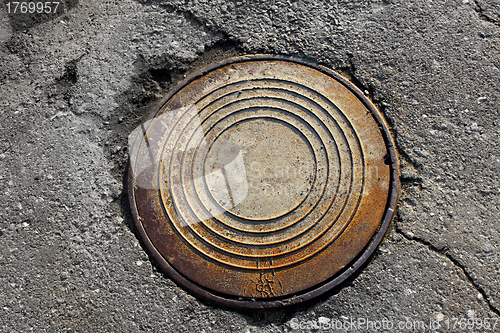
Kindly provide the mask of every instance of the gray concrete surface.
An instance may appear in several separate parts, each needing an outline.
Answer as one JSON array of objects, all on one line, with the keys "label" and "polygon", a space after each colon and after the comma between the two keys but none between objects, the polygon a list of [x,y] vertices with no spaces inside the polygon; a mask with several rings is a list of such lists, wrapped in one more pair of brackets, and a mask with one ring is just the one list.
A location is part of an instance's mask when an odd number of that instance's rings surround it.
[{"label": "gray concrete surface", "polygon": [[[499,116],[500,90],[500,4],[498,0],[411,1],[407,0],[320,1],[300,0],[233,1],[229,0],[119,1],[74,0],[66,12],[35,24],[28,23],[25,29],[1,7],[0,14],[0,332],[172,332],[271,332],[314,331],[337,322],[385,321],[385,331],[468,331],[500,331],[500,323],[486,330],[478,326],[489,318],[492,326],[500,315],[500,181]],[[129,215],[124,188],[127,136],[147,115],[147,110],[185,74],[213,60],[241,53],[279,53],[311,58],[349,77],[379,105],[392,127],[401,157],[403,185],[398,213],[388,237],[369,265],[344,287],[308,304],[284,310],[261,313],[245,313],[216,307],[194,298],[157,271],[140,245]],[[372,332],[378,327],[344,325],[342,331]],[[454,319],[475,319],[473,326],[462,328]]]}]

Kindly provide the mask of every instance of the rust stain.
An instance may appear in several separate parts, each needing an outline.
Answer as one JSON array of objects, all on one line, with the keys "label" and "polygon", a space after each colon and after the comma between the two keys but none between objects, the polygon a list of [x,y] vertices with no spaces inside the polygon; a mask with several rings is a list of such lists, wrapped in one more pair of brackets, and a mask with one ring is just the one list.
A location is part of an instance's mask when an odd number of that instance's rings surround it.
[{"label": "rust stain", "polygon": [[132,212],[141,238],[155,260],[178,284],[207,299],[227,306],[243,308],[270,308],[293,304],[312,298],[338,285],[367,261],[383,238],[394,212],[399,188],[397,155],[385,121],[379,111],[357,88],[342,77],[324,67],[287,57],[258,55],[235,58],[219,63],[188,79],[169,93],[147,122],[131,135],[129,183],[129,193]]}]

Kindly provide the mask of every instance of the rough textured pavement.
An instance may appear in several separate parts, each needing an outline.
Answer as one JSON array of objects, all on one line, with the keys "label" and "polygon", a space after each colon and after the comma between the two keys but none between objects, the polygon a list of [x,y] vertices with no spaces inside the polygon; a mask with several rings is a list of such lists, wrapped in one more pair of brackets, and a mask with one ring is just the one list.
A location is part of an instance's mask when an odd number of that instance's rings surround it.
[{"label": "rough textured pavement", "polygon": [[[500,2],[496,0],[411,1],[407,0],[320,1],[304,0],[240,0],[108,1],[66,1],[66,11],[40,21],[23,21],[8,14],[3,3],[0,12],[0,332],[138,332],[265,332],[314,331],[344,322],[342,331],[392,331],[416,331],[499,331],[500,299],[500,124]],[[284,310],[262,313],[245,313],[212,306],[188,294],[156,270],[138,241],[129,213],[124,185],[128,134],[145,119],[150,107],[187,73],[213,61],[241,53],[275,53],[310,58],[348,77],[376,102],[391,124],[401,158],[403,186],[397,216],[385,241],[369,265],[343,287],[311,303]],[[345,325],[346,321],[362,324],[365,319],[385,326]]]}]

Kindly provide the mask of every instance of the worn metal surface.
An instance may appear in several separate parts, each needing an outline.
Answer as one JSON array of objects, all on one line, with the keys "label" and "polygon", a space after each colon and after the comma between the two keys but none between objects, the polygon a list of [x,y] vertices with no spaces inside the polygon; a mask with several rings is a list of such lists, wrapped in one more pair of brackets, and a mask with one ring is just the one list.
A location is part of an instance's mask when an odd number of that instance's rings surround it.
[{"label": "worn metal surface", "polygon": [[378,245],[387,229],[395,208],[398,190],[398,165],[393,143],[381,114],[359,90],[340,76],[323,67],[288,58],[269,56],[247,56],[228,60],[217,64],[182,83],[164,99],[149,121],[132,133],[129,185],[130,202],[138,231],[154,260],[179,284],[205,298],[228,306],[246,308],[268,308],[297,303],[314,297],[340,284],[366,261]]}]

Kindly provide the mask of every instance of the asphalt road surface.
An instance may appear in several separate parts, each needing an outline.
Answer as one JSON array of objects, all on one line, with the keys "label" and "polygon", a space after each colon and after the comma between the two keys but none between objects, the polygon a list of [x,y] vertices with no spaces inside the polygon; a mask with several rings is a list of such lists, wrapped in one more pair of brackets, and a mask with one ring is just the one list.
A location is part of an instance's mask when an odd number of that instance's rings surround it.
[{"label": "asphalt road surface", "polygon": [[[458,0],[440,1],[378,0],[346,1],[280,0],[62,1],[56,13],[30,16],[8,13],[7,0],[0,7],[0,332],[247,332],[336,331],[453,332],[500,331],[500,136],[500,2],[496,0]],[[230,310],[198,300],[158,271],[140,244],[130,214],[126,195],[127,136],[147,117],[149,109],[187,74],[215,60],[246,53],[266,53],[296,56],[313,60],[333,69],[355,83],[377,104],[389,122],[400,155],[402,190],[392,229],[369,265],[340,288],[309,303],[283,310],[254,313]]]}]

